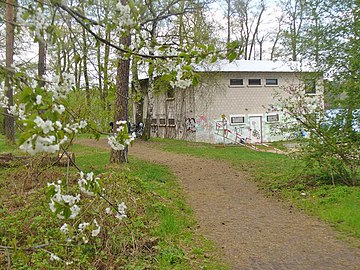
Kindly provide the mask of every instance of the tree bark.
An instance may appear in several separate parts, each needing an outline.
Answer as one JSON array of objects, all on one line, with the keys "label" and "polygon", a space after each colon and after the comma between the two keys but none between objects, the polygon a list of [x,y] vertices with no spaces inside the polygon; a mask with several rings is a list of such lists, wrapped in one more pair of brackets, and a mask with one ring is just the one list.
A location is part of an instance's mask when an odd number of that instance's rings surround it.
[{"label": "tree bark", "polygon": [[89,79],[87,65],[88,53],[87,42],[86,31],[83,27],[83,37],[82,35],[83,41],[83,73],[85,84],[86,101],[88,106],[90,105],[90,84]]},{"label": "tree bark", "polygon": [[[114,128],[117,128],[116,122],[121,120],[125,121],[129,121],[128,111],[129,89],[129,81],[130,63],[130,59],[119,59],[118,62],[117,71],[116,90],[115,111]],[[127,147],[123,150],[111,150],[110,163],[116,163],[120,164],[121,163],[128,162],[128,149]],[[120,38],[120,44],[122,44],[126,47],[130,46],[131,42],[131,37],[129,33],[128,36]]]},{"label": "tree bark", "polygon": [[[5,81],[6,95],[8,99],[8,105],[12,107],[14,103],[13,98],[13,91],[11,83],[12,79],[13,72],[12,68],[14,53],[14,0],[7,0],[6,3],[6,65],[7,75]],[[5,125],[5,135],[7,139],[12,142],[15,142],[15,120],[13,115],[8,112],[7,108],[5,108],[4,127]]]},{"label": "tree bark", "polygon": [[[46,67],[46,45],[44,39],[44,35],[42,35],[42,41],[41,39],[38,43],[39,48],[38,63],[38,74],[39,84],[41,87],[45,86],[44,75],[45,75]],[[44,0],[40,0],[39,2],[43,8]]]}]

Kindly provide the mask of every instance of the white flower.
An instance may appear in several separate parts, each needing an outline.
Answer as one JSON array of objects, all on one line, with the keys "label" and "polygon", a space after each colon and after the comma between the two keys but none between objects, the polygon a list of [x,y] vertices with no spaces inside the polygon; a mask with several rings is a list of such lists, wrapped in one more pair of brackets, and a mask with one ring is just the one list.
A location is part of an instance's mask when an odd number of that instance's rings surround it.
[{"label": "white flower", "polygon": [[39,105],[42,103],[42,96],[41,95],[37,95],[36,98],[36,104]]},{"label": "white flower", "polygon": [[61,226],[60,230],[62,233],[67,234],[69,231],[68,225],[65,223]]},{"label": "white flower", "polygon": [[53,107],[53,111],[55,112],[59,112],[57,113],[62,114],[65,110],[65,108],[62,104],[58,105],[54,104]]},{"label": "white flower", "polygon": [[38,136],[35,133],[34,135],[24,142],[19,148],[21,150],[27,152],[32,155],[33,155],[39,152],[44,152],[53,153],[59,150],[60,146],[60,143],[56,143],[56,139],[55,136],[50,136],[46,137]]},{"label": "white flower", "polygon": [[76,205],[74,205],[70,208],[71,212],[71,214],[69,218],[72,219],[73,219],[78,215],[80,211],[80,207],[75,204]]},{"label": "white flower", "polygon": [[49,202],[49,207],[52,213],[53,211],[53,214],[56,210],[55,205],[55,203],[52,199],[50,203]]},{"label": "white flower", "polygon": [[52,253],[50,253],[50,260],[54,261],[52,260],[59,261],[60,259],[60,258],[54,254]]},{"label": "white flower", "polygon": [[127,208],[124,202],[122,202],[122,203],[118,205],[118,210],[116,215],[114,216],[120,220],[122,220],[122,219],[127,217],[126,212],[125,214],[125,209]]},{"label": "white flower", "polygon": [[50,131],[54,131],[53,125],[52,121],[48,120],[45,121],[40,117],[38,115],[34,121],[38,127],[39,127],[43,130],[44,134],[46,134],[50,132]]},{"label": "white flower", "polygon": [[108,143],[112,149],[117,151],[124,150],[125,148],[125,146],[121,144],[116,140],[115,136],[109,136],[108,139]]},{"label": "white flower", "polygon": [[109,207],[105,209],[106,214],[111,214],[111,208]]},{"label": "white flower", "polygon": [[90,223],[84,222],[85,223],[80,223],[78,227],[79,232],[81,232],[82,233],[86,228],[87,227],[91,224]]},{"label": "white flower", "polygon": [[97,222],[95,218],[94,220],[94,224],[96,227],[96,229],[91,231],[93,232],[91,233],[93,237],[97,236],[100,232],[100,227]]}]

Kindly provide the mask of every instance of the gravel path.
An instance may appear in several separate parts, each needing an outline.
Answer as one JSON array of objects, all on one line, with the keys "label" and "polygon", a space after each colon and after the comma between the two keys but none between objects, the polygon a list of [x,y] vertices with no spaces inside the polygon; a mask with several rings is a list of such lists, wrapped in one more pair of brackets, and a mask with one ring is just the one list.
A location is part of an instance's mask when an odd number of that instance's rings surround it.
[{"label": "gravel path", "polygon": [[[265,270],[270,269],[279,270],[284,269],[341,270],[360,269],[360,249],[351,247],[346,243],[337,239],[337,234],[328,225],[294,209],[289,209],[284,203],[265,197],[247,177],[224,162],[165,152],[155,148],[153,143],[137,141],[129,150],[130,155],[148,161],[166,165],[171,169],[181,182],[187,195],[187,199],[194,211],[200,227],[200,232],[218,244],[221,256],[230,263],[233,269],[258,269]],[[80,143],[88,145],[95,144],[100,147],[107,147],[106,141],[95,142],[83,139]]]}]

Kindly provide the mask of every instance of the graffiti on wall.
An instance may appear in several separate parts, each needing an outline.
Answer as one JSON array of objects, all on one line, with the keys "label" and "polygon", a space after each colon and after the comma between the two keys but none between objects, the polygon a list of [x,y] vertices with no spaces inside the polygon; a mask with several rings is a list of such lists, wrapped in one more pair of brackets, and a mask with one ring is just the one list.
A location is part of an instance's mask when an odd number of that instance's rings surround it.
[{"label": "graffiti on wall", "polygon": [[185,124],[186,132],[196,132],[196,122],[195,118],[188,118],[185,120]]},{"label": "graffiti on wall", "polygon": [[207,132],[213,130],[214,125],[212,121],[209,121],[207,117],[203,115],[199,115],[196,119],[196,124],[197,132],[201,133],[202,132]]},{"label": "graffiti on wall", "polygon": [[246,135],[249,131],[249,128],[244,125],[245,126],[236,127],[232,127],[227,125],[227,121],[220,120],[216,120],[215,123],[215,134],[226,139],[229,142],[236,143],[240,143],[244,144],[249,142],[249,140]]}]

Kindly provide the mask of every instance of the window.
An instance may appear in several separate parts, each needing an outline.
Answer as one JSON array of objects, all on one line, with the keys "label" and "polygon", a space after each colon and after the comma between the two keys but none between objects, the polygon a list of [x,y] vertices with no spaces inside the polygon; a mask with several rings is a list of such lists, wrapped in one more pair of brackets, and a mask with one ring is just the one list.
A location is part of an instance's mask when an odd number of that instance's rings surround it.
[{"label": "window", "polygon": [[168,119],[168,125],[171,126],[175,126],[175,119]]},{"label": "window", "polygon": [[261,85],[261,79],[249,79],[248,81],[248,85]]},{"label": "window", "polygon": [[243,79],[230,79],[230,86],[242,86],[243,84]]},{"label": "window", "polygon": [[160,118],[159,121],[160,126],[165,126],[166,124],[166,119],[164,118]]},{"label": "window", "polygon": [[316,92],[316,81],[313,79],[308,79],[304,81],[305,87],[305,93],[310,94],[315,94]]},{"label": "window", "polygon": [[278,79],[266,79],[266,85],[278,85]]},{"label": "window", "polygon": [[151,119],[151,125],[154,126],[152,125],[157,125],[157,120],[158,119],[155,118]]},{"label": "window", "polygon": [[277,114],[275,115],[267,115],[267,122],[278,122],[279,120],[279,115]]},{"label": "window", "polygon": [[246,117],[237,115],[235,116],[230,116],[230,124],[232,125],[241,124],[245,123],[245,118]]}]

